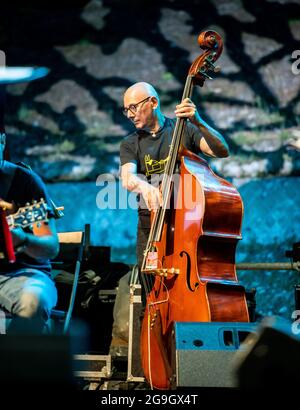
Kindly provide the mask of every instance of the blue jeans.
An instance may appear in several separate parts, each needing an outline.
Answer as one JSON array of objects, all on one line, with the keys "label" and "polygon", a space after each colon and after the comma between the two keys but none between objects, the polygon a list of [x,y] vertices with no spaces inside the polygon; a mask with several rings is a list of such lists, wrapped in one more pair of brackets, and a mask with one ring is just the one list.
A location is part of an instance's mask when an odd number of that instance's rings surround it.
[{"label": "blue jeans", "polygon": [[23,319],[29,323],[34,321],[37,328],[41,330],[48,319],[51,309],[57,304],[57,291],[54,283],[48,275],[36,269],[22,269],[6,274],[0,273],[0,306],[15,316]]}]

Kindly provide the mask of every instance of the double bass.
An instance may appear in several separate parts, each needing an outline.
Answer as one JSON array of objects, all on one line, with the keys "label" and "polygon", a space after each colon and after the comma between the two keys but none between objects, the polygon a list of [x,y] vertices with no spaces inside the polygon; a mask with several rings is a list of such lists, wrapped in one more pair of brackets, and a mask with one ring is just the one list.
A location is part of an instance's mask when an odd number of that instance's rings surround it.
[{"label": "double bass", "polygon": [[[235,253],[237,244],[241,237],[241,227],[243,212],[243,206],[241,198],[235,187],[214,173],[204,159],[186,149],[181,142],[187,119],[177,118],[169,153],[169,157],[161,185],[163,204],[151,214],[151,227],[141,269],[143,282],[146,292],[146,307],[141,329],[140,346],[142,366],[145,377],[153,389],[169,389],[172,384],[173,372],[171,362],[171,335],[174,322],[249,322],[249,317],[244,288],[238,282],[235,267]],[[182,99],[190,98],[195,85],[203,86],[205,79],[210,77],[210,71],[216,71],[214,64],[221,54],[223,45],[220,35],[213,31],[206,31],[199,34],[198,42],[204,52],[194,60],[187,75]]]}]

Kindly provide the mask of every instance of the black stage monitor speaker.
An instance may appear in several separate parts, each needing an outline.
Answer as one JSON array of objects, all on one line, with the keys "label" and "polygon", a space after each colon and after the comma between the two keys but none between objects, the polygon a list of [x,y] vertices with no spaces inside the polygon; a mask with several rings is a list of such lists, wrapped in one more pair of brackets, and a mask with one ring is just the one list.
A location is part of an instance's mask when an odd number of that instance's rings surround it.
[{"label": "black stage monitor speaker", "polygon": [[70,345],[68,336],[58,335],[8,335],[0,335],[0,385],[2,389],[5,386],[16,389],[23,387],[36,388],[42,388],[60,390],[73,389],[72,360],[70,350]]},{"label": "black stage monitor speaker", "polygon": [[259,390],[275,392],[282,392],[294,394],[299,390],[300,378],[300,326],[298,322],[291,323],[279,317],[271,317],[263,320],[255,336],[242,354],[237,367],[238,387],[243,390]]},{"label": "black stage monitor speaker", "polygon": [[172,355],[172,365],[174,374],[173,383],[173,388],[182,387],[217,387],[221,388],[236,387],[236,382],[232,364],[233,357],[248,335],[255,332],[256,324],[252,323],[230,322],[175,322],[173,330]]}]

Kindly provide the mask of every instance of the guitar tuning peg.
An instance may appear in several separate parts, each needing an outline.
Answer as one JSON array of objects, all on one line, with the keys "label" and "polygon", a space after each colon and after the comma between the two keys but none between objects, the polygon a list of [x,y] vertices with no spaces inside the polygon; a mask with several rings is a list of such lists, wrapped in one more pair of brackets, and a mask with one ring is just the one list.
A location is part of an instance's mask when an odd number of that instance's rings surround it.
[{"label": "guitar tuning peg", "polygon": [[37,200],[35,200],[34,199],[33,204],[37,204]]},{"label": "guitar tuning peg", "polygon": [[26,202],[25,206],[28,206],[26,207],[30,206],[30,203],[29,202]]}]

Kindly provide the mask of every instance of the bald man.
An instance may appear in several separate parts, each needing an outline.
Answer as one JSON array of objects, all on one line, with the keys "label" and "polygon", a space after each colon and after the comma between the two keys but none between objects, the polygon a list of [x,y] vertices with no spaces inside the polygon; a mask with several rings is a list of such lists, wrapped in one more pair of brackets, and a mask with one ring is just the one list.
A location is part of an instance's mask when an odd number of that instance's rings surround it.
[{"label": "bald man", "polygon": [[[127,190],[139,193],[141,197],[140,205],[138,211],[139,215],[137,241],[137,260],[140,267],[143,260],[143,252],[146,246],[150,228],[150,210],[155,209],[162,204],[161,194],[157,185],[155,176],[163,173],[168,159],[168,155],[176,120],[165,117],[161,111],[159,97],[152,85],[144,82],[139,82],[128,88],[124,94],[124,105],[123,112],[135,126],[136,130],[122,141],[120,151],[121,173],[122,184]],[[195,105],[190,99],[186,98],[176,107],[175,114],[177,118],[187,118],[183,143],[186,148],[197,154],[202,153],[212,157],[225,157],[229,155],[228,145],[220,134],[206,123],[200,116]]]}]

